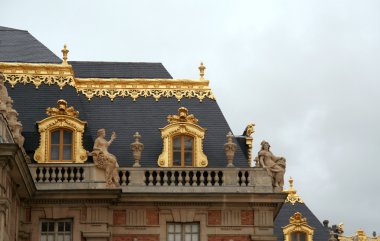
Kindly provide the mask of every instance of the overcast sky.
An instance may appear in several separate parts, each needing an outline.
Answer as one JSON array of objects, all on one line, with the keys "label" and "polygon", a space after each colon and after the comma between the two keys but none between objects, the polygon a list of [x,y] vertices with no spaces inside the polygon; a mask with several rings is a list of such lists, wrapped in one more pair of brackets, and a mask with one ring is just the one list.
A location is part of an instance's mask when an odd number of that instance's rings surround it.
[{"label": "overcast sky", "polygon": [[380,234],[380,107],[380,1],[327,0],[231,1],[85,1],[27,1],[1,0],[0,25],[27,30],[60,57],[63,44],[67,42],[70,60],[162,62],[174,78],[199,78],[198,68],[200,61],[205,61],[206,74],[219,104],[235,134],[241,134],[249,121],[256,123],[254,154],[258,151],[262,139],[270,142],[273,154],[287,157],[286,178],[292,176],[299,193],[309,207],[320,220],[329,219],[331,223],[345,223],[345,235],[353,235],[358,228],[363,228],[369,236],[376,229]]}]

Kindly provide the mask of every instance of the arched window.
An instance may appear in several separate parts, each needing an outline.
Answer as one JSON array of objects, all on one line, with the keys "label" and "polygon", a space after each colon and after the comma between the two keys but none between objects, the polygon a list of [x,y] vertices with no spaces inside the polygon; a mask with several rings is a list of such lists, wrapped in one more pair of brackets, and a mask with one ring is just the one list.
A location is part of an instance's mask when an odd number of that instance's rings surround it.
[{"label": "arched window", "polygon": [[314,228],[308,225],[307,223],[307,219],[303,217],[301,213],[297,211],[294,215],[289,218],[289,224],[284,227],[282,227],[285,240],[283,241],[313,241]]},{"label": "arched window", "polygon": [[161,134],[163,141],[163,148],[158,160],[158,167],[205,167],[208,165],[208,161],[207,157],[203,151],[203,140],[205,136],[206,129],[198,125],[198,120],[193,114],[189,114],[187,109],[181,106],[178,110],[178,115],[168,115],[167,118],[169,124],[162,128],[160,128]]},{"label": "arched window", "polygon": [[193,158],[194,142],[194,138],[190,136],[186,135],[179,135],[174,137],[173,138],[173,166],[193,166]]},{"label": "arched window", "polygon": [[72,130],[60,128],[62,129],[58,129],[51,131],[50,136],[50,161],[61,161],[63,162],[72,160],[72,156],[73,152],[72,150],[73,144],[73,134]]},{"label": "arched window", "polygon": [[34,160],[38,163],[84,163],[87,159],[86,151],[83,147],[83,135],[86,123],[78,119],[79,112],[72,107],[68,107],[66,101],[61,99],[57,101],[57,107],[51,107],[47,108],[47,112],[48,117],[42,120],[37,122],[38,128],[40,135],[40,144],[34,154]]}]

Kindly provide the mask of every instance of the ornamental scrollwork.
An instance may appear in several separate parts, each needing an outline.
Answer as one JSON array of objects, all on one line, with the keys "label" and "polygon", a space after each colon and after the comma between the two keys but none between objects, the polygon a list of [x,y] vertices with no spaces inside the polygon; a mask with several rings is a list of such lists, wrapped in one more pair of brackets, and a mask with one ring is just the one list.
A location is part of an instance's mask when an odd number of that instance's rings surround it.
[{"label": "ornamental scrollwork", "polygon": [[50,85],[57,85],[61,90],[66,86],[71,86],[76,88],[77,92],[83,94],[89,100],[95,97],[107,97],[112,101],[118,97],[130,97],[134,102],[140,97],[152,97],[157,101],[161,98],[175,97],[179,101],[183,98],[196,98],[201,102],[206,98],[216,100],[209,86],[209,81],[204,79],[197,80],[181,79],[126,79],[76,78],[71,65],[67,64],[42,64],[20,63],[0,63],[0,71],[4,76],[4,80],[14,87],[18,84],[34,84],[37,89],[43,84]]}]

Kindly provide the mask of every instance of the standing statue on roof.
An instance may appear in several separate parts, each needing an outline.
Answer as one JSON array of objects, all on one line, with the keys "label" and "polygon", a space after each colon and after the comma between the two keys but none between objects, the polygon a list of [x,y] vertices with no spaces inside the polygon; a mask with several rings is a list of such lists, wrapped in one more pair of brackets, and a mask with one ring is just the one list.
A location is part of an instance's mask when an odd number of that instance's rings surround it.
[{"label": "standing statue on roof", "polygon": [[275,189],[282,190],[284,185],[284,177],[286,165],[286,159],[283,157],[278,157],[274,155],[273,154],[270,150],[270,146],[268,142],[266,141],[262,141],[261,144],[261,149],[258,154],[257,158],[259,162],[259,166],[265,168],[270,176],[272,177],[272,184]]},{"label": "standing statue on roof", "polygon": [[105,129],[99,129],[97,132],[98,137],[96,138],[92,152],[87,155],[93,156],[94,162],[97,167],[105,170],[106,183],[108,187],[114,186],[115,187],[119,186],[119,179],[118,168],[119,166],[116,157],[112,154],[108,152],[108,148],[114,140],[116,136],[115,132],[113,132],[109,141],[106,140],[105,137],[106,134]]}]

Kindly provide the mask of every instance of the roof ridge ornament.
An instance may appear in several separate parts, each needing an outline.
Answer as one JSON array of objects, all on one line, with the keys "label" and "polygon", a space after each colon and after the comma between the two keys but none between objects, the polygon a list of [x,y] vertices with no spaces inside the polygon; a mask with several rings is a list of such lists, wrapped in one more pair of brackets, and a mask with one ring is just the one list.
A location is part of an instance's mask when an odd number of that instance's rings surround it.
[{"label": "roof ridge ornament", "polygon": [[199,67],[198,68],[200,72],[200,80],[204,80],[204,72],[206,68],[203,64],[203,62],[201,62]]},{"label": "roof ridge ornament", "polygon": [[288,193],[288,195],[285,201],[285,203],[290,202],[293,206],[296,202],[300,203],[304,203],[304,202],[301,198],[297,193],[297,191],[293,186],[293,180],[291,176],[289,179],[289,189],[284,190],[283,192]]},{"label": "roof ridge ornament", "polygon": [[67,46],[68,45],[64,44],[64,47],[61,51],[63,55],[62,62],[63,65],[68,65],[68,60],[67,62],[68,56],[69,49],[68,51]]},{"label": "roof ridge ornament", "polygon": [[63,100],[64,99],[59,99],[57,102],[57,108],[55,107],[49,107],[47,108],[46,113],[48,116],[65,115],[71,116],[74,117],[78,117],[79,113],[79,112],[74,109],[74,107],[67,107],[67,101]]}]

